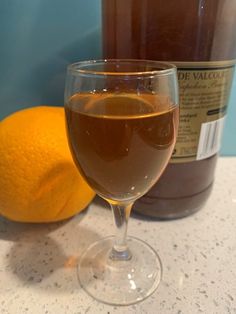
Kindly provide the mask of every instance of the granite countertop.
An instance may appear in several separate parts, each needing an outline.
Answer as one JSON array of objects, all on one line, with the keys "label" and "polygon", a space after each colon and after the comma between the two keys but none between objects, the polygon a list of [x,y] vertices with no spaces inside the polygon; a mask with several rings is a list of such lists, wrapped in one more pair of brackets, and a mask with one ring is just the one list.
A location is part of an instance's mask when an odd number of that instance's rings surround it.
[{"label": "granite countertop", "polygon": [[131,216],[128,233],[146,241],[158,251],[163,264],[163,278],[158,290],[149,298],[138,304],[124,307],[116,307],[105,305],[94,300],[81,289],[78,283],[77,274],[75,265],[80,254],[90,243],[113,232],[113,223],[111,213],[96,199],[85,212],[78,215],[69,221],[51,224],[39,225],[14,223],[4,219],[0,218],[0,313],[23,314],[51,313],[94,314],[98,313],[113,314],[144,313],[153,314],[157,313],[166,314],[189,314],[202,313],[213,314],[236,313],[236,157],[219,159],[216,175],[216,179],[212,194],[210,198],[202,210],[191,216],[180,220],[163,222],[151,221]]}]

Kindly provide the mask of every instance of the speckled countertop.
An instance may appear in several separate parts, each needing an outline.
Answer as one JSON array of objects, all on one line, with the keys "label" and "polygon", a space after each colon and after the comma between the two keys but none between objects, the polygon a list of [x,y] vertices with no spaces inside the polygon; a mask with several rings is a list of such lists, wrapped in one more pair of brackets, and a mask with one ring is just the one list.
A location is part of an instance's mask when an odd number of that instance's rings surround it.
[{"label": "speckled countertop", "polygon": [[129,225],[129,234],[145,240],[157,250],[163,262],[163,279],[157,291],[149,298],[139,304],[123,307],[115,307],[99,303],[87,295],[80,287],[77,280],[76,261],[83,250],[92,242],[113,232],[112,216],[110,212],[95,201],[85,213],[80,214],[68,221],[60,223],[44,225],[18,224],[0,218],[0,313],[23,314],[51,313],[94,314],[98,313],[113,314],[139,313],[184,314],[204,313],[211,314],[236,313],[236,158],[220,158],[217,169],[215,185],[211,196],[204,208],[193,216],[180,220],[165,222],[147,221],[131,217]]}]

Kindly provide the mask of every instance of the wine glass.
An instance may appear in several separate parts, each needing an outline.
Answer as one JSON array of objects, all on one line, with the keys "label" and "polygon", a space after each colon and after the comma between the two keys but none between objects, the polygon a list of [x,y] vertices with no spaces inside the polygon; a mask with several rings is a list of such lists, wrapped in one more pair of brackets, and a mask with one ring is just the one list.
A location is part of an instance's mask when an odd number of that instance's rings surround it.
[{"label": "wine glass", "polygon": [[69,144],[74,161],[86,181],[94,191],[111,205],[116,229],[116,235],[100,240],[93,244],[85,251],[80,259],[78,267],[78,275],[81,286],[94,298],[108,304],[119,305],[133,304],[144,299],[154,292],[160,282],[162,269],[160,260],[156,252],[145,242],[136,238],[126,236],[128,221],[133,203],[147,192],[156,182],[165,168],[171,156],[175,144],[178,124],[178,90],[176,69],[174,65],[167,63],[143,60],[94,60],[75,63],[68,66],[66,79],[65,96],[65,106],[67,130]]}]

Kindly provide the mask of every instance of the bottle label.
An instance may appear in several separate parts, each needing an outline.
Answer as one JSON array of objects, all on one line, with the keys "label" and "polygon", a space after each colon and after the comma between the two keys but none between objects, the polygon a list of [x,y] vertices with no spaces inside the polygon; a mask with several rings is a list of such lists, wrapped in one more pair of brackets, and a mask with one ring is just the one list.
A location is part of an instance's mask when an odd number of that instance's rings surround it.
[{"label": "bottle label", "polygon": [[232,81],[234,70],[234,59],[233,61],[205,62],[201,62],[185,63],[173,62],[177,65],[180,96],[180,121],[178,135],[176,145],[171,160],[172,164],[204,159],[213,155],[219,151],[224,119],[226,112]]},{"label": "bottle label", "polygon": [[207,158],[215,154],[219,151],[220,147],[221,139],[222,136],[225,117],[223,117],[219,119],[211,122],[203,123],[202,123],[201,127],[199,140],[196,159],[199,160]]}]

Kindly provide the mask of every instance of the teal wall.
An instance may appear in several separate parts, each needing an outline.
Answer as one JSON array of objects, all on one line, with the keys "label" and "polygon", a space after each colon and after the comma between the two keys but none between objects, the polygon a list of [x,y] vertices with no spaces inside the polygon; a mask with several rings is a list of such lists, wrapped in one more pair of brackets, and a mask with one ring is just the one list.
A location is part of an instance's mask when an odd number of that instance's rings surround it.
[{"label": "teal wall", "polygon": [[224,131],[222,142],[221,153],[223,155],[227,155],[231,156],[236,155],[236,69],[235,72],[234,79],[231,91],[230,101],[229,102],[228,113],[225,126]]},{"label": "teal wall", "polygon": [[[100,0],[1,0],[0,17],[0,119],[13,112],[22,108],[43,104],[52,105],[63,105],[63,99],[65,71],[67,64],[78,60],[96,58],[100,57]],[[222,154],[229,155],[236,155],[236,80],[235,78],[230,101],[229,113],[223,138]]]},{"label": "teal wall", "polygon": [[42,104],[53,105],[63,105],[64,82],[66,66],[70,63],[82,59],[96,58],[100,56],[100,0],[0,0],[0,7],[0,109],[0,118],[23,107],[29,107]]}]

